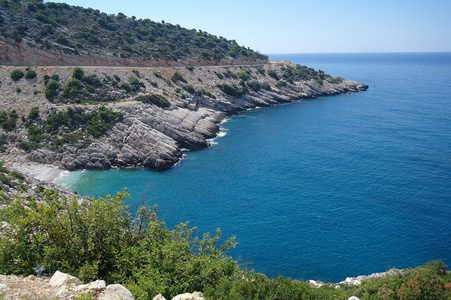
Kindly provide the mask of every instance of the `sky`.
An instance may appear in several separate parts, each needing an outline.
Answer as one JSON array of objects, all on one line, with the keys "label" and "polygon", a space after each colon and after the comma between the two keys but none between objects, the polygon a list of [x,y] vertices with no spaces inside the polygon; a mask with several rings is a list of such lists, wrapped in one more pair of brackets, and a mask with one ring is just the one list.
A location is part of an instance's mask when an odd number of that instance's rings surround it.
[{"label": "sky", "polygon": [[239,45],[247,47],[265,54],[292,53],[340,53],[371,52],[451,52],[451,0],[380,0],[376,1],[362,0],[226,0],[221,1],[209,0],[52,0],[56,2],[64,2],[71,5],[94,8],[109,14],[121,12],[130,17],[134,16],[139,19],[150,19],[157,22],[164,21],[190,29],[199,29],[214,35],[237,41]]}]

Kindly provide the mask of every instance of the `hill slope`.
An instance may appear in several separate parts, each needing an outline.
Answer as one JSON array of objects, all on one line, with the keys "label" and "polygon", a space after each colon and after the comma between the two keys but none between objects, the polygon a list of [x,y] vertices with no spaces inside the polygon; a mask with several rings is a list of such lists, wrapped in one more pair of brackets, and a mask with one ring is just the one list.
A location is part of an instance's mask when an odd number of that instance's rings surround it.
[{"label": "hill slope", "polygon": [[178,60],[191,61],[208,61],[217,62],[221,60],[229,61],[233,59],[266,61],[268,57],[255,51],[240,46],[234,41],[212,35],[197,29],[190,30],[169,23],[138,19],[134,17],[128,17],[121,13],[114,15],[109,15],[94,9],[71,6],[64,3],[43,2],[38,0],[1,0],[0,5],[0,34],[16,47],[20,46],[30,52],[30,48],[49,51],[71,55],[117,58],[122,62],[128,59],[136,59],[148,61],[155,61],[160,60],[173,62]]}]

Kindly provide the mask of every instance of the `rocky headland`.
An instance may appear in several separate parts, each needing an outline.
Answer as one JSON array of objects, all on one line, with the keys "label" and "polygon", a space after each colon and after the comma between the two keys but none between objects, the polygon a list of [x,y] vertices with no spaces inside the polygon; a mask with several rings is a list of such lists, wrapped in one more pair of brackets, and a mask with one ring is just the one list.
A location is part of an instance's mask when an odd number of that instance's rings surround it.
[{"label": "rocky headland", "polygon": [[[106,66],[82,67],[85,77],[97,78],[101,83],[116,77],[117,84],[96,87],[73,96],[62,96],[63,90],[71,81],[75,67],[35,66],[27,68],[37,73],[35,78],[14,80],[10,76],[11,72],[25,67],[0,65],[0,97],[1,109],[8,113],[15,111],[18,117],[15,128],[8,130],[0,129],[6,149],[0,153],[0,158],[8,164],[30,162],[54,166],[63,169],[71,170],[84,168],[98,169],[138,167],[157,169],[169,169],[183,157],[183,149],[191,150],[200,149],[210,146],[208,140],[218,135],[220,121],[243,110],[344,93],[360,92],[368,88],[365,84],[328,75],[322,79],[303,79],[286,77],[287,70],[295,70],[297,66],[287,61],[252,65],[226,66],[152,67],[110,67]],[[32,108],[39,108],[40,126],[51,116],[71,108],[77,108],[87,113],[97,111],[101,105],[124,116],[114,126],[103,135],[97,137],[87,136],[83,139],[62,143],[49,147],[50,142],[55,140],[48,139],[29,148],[23,146],[33,141],[27,122]],[[46,93],[48,78],[57,75],[60,94],[49,100]],[[159,95],[169,103],[164,107],[139,101],[139,96]],[[127,83],[132,77],[139,81],[139,87],[130,93],[118,87],[118,83]],[[56,135],[61,141],[66,135],[81,132],[79,128],[69,131],[60,127]],[[51,133],[42,129],[42,135]]]}]

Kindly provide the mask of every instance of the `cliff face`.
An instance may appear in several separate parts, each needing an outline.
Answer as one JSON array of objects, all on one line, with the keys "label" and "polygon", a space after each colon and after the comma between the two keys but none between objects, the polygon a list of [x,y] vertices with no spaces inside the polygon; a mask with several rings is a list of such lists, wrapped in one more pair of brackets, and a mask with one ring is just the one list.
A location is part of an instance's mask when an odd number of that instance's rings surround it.
[{"label": "cliff face", "polygon": [[195,66],[221,66],[244,65],[263,65],[268,63],[268,59],[244,59],[246,58],[236,59],[228,58],[216,60],[209,60],[197,58],[173,60],[164,59],[150,60],[135,58],[122,58],[114,56],[102,56],[90,55],[86,53],[77,55],[65,53],[63,51],[47,50],[35,47],[31,47],[24,42],[18,42],[14,40],[0,37],[0,64],[14,66],[105,66],[138,67],[172,67]]},{"label": "cliff face", "polygon": [[[115,58],[93,58],[47,52],[4,40],[0,42],[2,63],[10,63],[41,66],[31,68],[38,75],[31,79],[12,80],[10,74],[14,70],[26,68],[17,66],[0,66],[0,109],[9,112],[15,110],[21,118],[17,119],[17,125],[11,132],[0,128],[0,134],[4,137],[6,151],[0,153],[2,160],[19,162],[29,160],[40,163],[51,164],[70,170],[84,168],[105,169],[115,167],[141,167],[159,169],[169,169],[183,157],[182,149],[201,149],[209,146],[208,139],[215,137],[219,131],[219,123],[226,117],[243,110],[298,100],[366,90],[368,86],[357,82],[329,77],[319,73],[320,79],[301,80],[295,77],[286,78],[287,69],[296,70],[295,66],[289,62],[270,63],[239,61],[239,63],[249,63],[253,65],[229,66],[198,66],[204,62],[198,61],[196,67],[123,67],[128,64],[135,66],[139,61],[119,61]],[[63,125],[55,135],[45,137],[51,132],[40,127],[49,117],[70,107],[76,107],[88,113],[99,109],[99,104],[123,115],[122,120],[100,138],[87,137],[74,142],[66,142],[72,136],[84,134],[80,129],[70,132]],[[63,96],[72,79],[74,67],[42,66],[62,63],[78,65],[90,64],[90,67],[83,67],[85,78],[95,78],[101,86],[87,86],[76,96]],[[41,143],[30,149],[23,146],[33,144],[36,138],[31,135],[27,117],[32,107],[39,107],[41,123],[35,124],[42,133],[41,137],[50,144]],[[138,95],[159,95],[168,101],[169,106],[164,108],[134,100]],[[49,100],[45,97],[49,78],[57,75],[60,87],[55,98]],[[122,84],[131,81],[132,76],[140,82],[130,94],[121,88]],[[92,66],[97,64],[122,64],[122,67]],[[182,80],[173,82],[176,72]],[[110,84],[113,77],[118,81],[114,84]]]}]

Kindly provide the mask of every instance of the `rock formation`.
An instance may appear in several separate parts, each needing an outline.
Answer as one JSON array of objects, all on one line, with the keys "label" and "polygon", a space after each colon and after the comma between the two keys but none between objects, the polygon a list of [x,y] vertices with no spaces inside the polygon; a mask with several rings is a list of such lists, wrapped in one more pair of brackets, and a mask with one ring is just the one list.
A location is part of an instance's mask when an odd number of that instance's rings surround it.
[{"label": "rock formation", "polygon": [[[68,170],[85,168],[96,169],[139,167],[154,169],[166,169],[171,167],[183,157],[183,149],[194,150],[210,146],[208,141],[219,133],[219,123],[227,117],[243,110],[300,100],[367,90],[367,86],[361,83],[342,79],[337,83],[332,83],[326,80],[300,80],[289,83],[285,80],[272,78],[265,73],[274,70],[281,74],[285,68],[294,67],[290,62],[276,62],[261,66],[220,67],[216,66],[194,68],[190,70],[186,68],[130,68],[94,67],[84,68],[86,75],[94,75],[101,80],[115,76],[123,82],[138,73],[143,87],[135,94],[129,95],[124,98],[121,94],[116,101],[102,99],[101,103],[114,111],[123,113],[123,119],[103,137],[91,140],[88,145],[81,143],[68,143],[57,149],[41,147],[27,154],[18,147],[21,141],[28,141],[27,128],[18,125],[13,134],[19,139],[9,145],[8,150],[0,154],[7,161],[21,161],[24,157],[33,162],[55,165]],[[62,86],[70,80],[73,67],[33,67],[37,74],[37,79],[13,81],[9,76],[12,71],[18,68],[2,66],[0,70],[0,101],[2,108],[8,111],[15,110],[25,117],[32,107],[39,107],[40,111],[47,116],[70,107],[78,107],[88,111],[95,110],[96,106],[76,104],[78,100],[60,97],[52,102],[45,98],[45,78],[57,73]],[[238,87],[248,85],[251,80],[255,84],[267,84],[267,89],[248,89],[241,96],[230,96],[217,87],[222,84]],[[170,103],[168,109],[134,100],[137,95],[162,94]],[[176,72],[181,73],[186,83],[174,82],[169,79]],[[100,97],[96,89],[83,99]],[[246,83],[239,79],[245,72],[251,78]],[[194,92],[186,92],[188,85]]]}]

